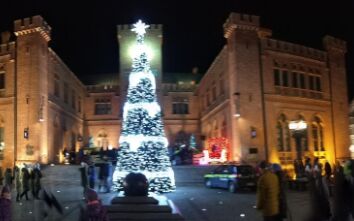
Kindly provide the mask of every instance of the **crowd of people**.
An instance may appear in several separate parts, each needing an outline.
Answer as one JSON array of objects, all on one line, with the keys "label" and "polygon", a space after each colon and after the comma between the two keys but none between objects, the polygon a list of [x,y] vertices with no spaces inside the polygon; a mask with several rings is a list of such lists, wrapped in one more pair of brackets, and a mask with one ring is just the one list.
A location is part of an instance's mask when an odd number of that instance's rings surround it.
[{"label": "crowd of people", "polygon": [[2,186],[1,194],[0,199],[0,221],[11,221],[11,191],[16,191],[16,202],[20,202],[24,196],[27,202],[29,199],[28,192],[32,192],[33,199],[39,199],[39,193],[41,189],[41,182],[42,174],[40,169],[40,165],[38,163],[33,165],[28,165],[24,164],[20,167],[15,165],[14,169],[8,168],[5,170],[3,178],[1,179],[0,186]]},{"label": "crowd of people", "polygon": [[[348,221],[354,218],[354,160],[348,160],[341,164],[337,162],[333,171],[331,166],[327,161],[324,166],[320,163],[318,158],[314,158],[313,165],[308,157],[303,165],[302,160],[296,160],[294,163],[294,168],[296,175],[296,180],[300,182],[306,182],[309,189],[310,199],[310,214],[306,221]],[[257,189],[257,203],[256,207],[261,211],[265,221],[275,221],[292,220],[291,212],[287,203],[286,191],[285,190],[287,185],[284,172],[279,164],[272,164],[262,161],[259,165],[262,174],[258,180]]]}]

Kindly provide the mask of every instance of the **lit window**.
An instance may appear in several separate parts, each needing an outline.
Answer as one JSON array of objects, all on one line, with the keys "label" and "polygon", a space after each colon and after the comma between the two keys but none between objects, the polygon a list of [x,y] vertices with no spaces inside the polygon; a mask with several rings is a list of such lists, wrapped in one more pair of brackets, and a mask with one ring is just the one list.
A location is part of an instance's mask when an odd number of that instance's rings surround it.
[{"label": "lit window", "polygon": [[314,150],[315,151],[325,151],[324,143],[323,128],[321,119],[319,117],[315,117],[313,122],[312,123],[312,139]]},{"label": "lit window", "polygon": [[278,151],[291,151],[291,145],[290,138],[291,138],[287,120],[285,115],[283,114],[281,114],[278,119],[277,126],[277,145]]},{"label": "lit window", "polygon": [[4,150],[5,146],[4,139],[4,127],[0,127],[0,160],[3,160],[4,158]]}]

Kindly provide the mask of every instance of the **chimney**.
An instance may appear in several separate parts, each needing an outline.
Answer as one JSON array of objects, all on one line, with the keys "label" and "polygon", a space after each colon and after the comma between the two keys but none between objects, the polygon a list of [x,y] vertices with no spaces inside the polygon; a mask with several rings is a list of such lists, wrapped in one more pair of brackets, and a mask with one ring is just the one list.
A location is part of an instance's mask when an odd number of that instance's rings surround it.
[{"label": "chimney", "polygon": [[1,43],[4,44],[8,43],[10,40],[11,35],[9,31],[4,31],[6,32],[2,32],[1,35]]}]

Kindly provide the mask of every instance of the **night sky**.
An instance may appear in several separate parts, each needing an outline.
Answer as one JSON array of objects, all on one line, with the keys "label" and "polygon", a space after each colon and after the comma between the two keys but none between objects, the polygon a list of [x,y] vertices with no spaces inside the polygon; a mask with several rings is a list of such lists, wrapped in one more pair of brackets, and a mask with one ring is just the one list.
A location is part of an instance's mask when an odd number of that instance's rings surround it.
[{"label": "night sky", "polygon": [[52,28],[52,39],[50,45],[69,67],[79,78],[84,79],[88,76],[103,73],[117,73],[119,69],[118,58],[118,46],[116,36],[116,24],[131,24],[141,19],[147,23],[164,24],[163,65],[164,73],[191,72],[193,67],[199,67],[200,72],[204,73],[224,44],[222,25],[231,12],[249,13],[261,16],[261,26],[272,29],[274,38],[317,48],[322,49],[322,38],[326,33],[347,41],[348,46],[347,63],[349,97],[354,98],[354,0],[327,1],[291,1],[265,0],[261,1],[249,0],[238,1],[224,0],[187,1],[181,0],[176,1],[172,0],[139,1],[135,0],[95,1],[58,1],[54,0],[46,1],[14,1],[1,2],[0,25],[0,31],[13,30],[13,20],[39,14],[43,16]]}]

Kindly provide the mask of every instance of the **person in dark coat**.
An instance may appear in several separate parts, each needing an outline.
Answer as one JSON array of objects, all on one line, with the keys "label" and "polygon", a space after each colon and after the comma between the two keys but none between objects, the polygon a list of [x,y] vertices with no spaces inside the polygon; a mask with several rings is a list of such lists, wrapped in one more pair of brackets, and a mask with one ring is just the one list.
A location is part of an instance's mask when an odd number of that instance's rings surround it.
[{"label": "person in dark coat", "polygon": [[351,191],[350,184],[344,175],[343,168],[339,163],[335,166],[334,175],[334,190],[333,211],[333,216],[330,221],[349,221],[350,219],[350,207],[354,202],[351,196]]},{"label": "person in dark coat", "polygon": [[11,194],[9,186],[4,186],[2,189],[0,199],[0,220],[3,221],[11,221]]},{"label": "person in dark coat", "polygon": [[20,200],[20,195],[22,191],[20,190],[22,189],[21,176],[20,170],[18,166],[15,166],[14,169],[14,181],[16,192],[16,202],[19,202]]},{"label": "person in dark coat", "polygon": [[310,202],[311,208],[311,213],[308,219],[306,220],[311,221],[317,221],[328,220],[331,216],[331,210],[329,200],[329,193],[327,184],[325,180],[325,178],[323,178],[321,174],[321,170],[317,171],[313,171],[313,175],[309,177]]},{"label": "person in dark coat", "polygon": [[325,166],[324,166],[326,178],[329,180],[331,175],[332,175],[332,170],[331,166],[328,161],[326,161]]},{"label": "person in dark coat", "polygon": [[25,167],[24,166],[21,170],[22,176],[22,192],[20,196],[20,200],[23,196],[26,196],[26,200],[29,200],[28,196],[28,192],[30,189],[30,175],[28,169]]},{"label": "person in dark coat", "polygon": [[95,167],[94,163],[90,163],[89,167],[88,168],[88,176],[89,184],[89,188],[94,189],[95,189],[96,174]]},{"label": "person in dark coat", "polygon": [[110,175],[110,167],[109,162],[106,162],[106,161],[99,164],[99,184],[98,191],[100,191],[103,186],[106,192],[110,192],[110,187],[108,181],[108,179]]},{"label": "person in dark coat", "polygon": [[32,182],[33,194],[34,198],[39,199],[39,192],[41,188],[41,182],[42,174],[39,168],[39,164],[36,164],[36,165],[32,172]]},{"label": "person in dark coat", "polygon": [[86,206],[85,208],[81,208],[80,215],[80,221],[108,221],[107,213],[106,210],[99,199],[96,191],[92,189],[88,188],[87,188],[85,196],[86,196]]},{"label": "person in dark coat", "polygon": [[284,175],[281,166],[278,164],[272,164],[272,172],[278,177],[279,185],[279,210],[278,219],[276,220],[280,221],[283,220],[287,218],[287,203],[285,191],[285,184]]},{"label": "person in dark coat", "polygon": [[83,188],[83,194],[85,195],[86,190],[88,186],[88,175],[87,177],[88,173],[87,170],[88,166],[87,163],[83,162],[81,162],[81,167],[79,169],[81,177],[81,184]]},{"label": "person in dark coat", "polygon": [[11,188],[13,176],[12,178],[12,170],[9,168],[8,167],[5,171],[4,179],[5,183],[4,181],[4,186],[7,186]]}]

